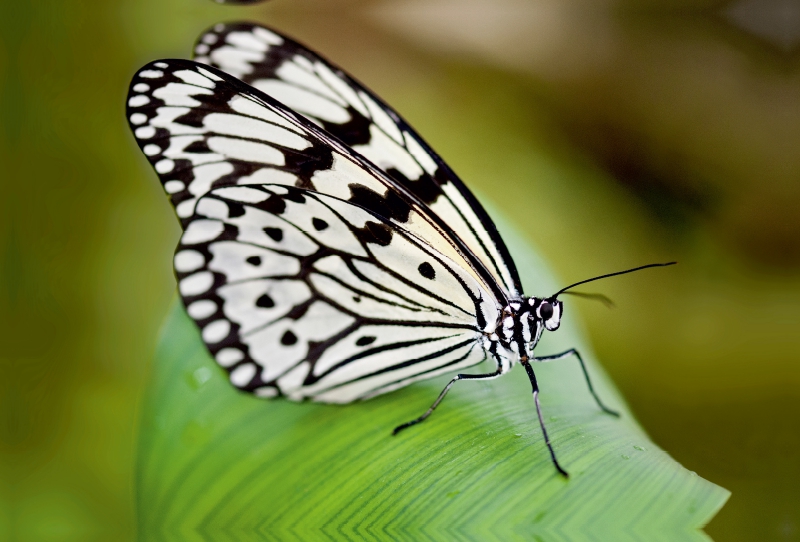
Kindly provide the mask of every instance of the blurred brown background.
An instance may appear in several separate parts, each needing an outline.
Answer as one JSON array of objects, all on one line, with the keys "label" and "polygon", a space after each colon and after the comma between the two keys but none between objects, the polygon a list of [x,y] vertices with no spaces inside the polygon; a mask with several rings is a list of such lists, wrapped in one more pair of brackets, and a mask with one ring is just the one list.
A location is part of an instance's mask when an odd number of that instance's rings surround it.
[{"label": "blurred brown background", "polygon": [[174,290],[170,260],[179,230],[165,197],[128,132],[123,113],[128,79],[141,64],[158,57],[186,57],[197,34],[216,21],[246,18],[277,26],[346,68],[402,113],[470,186],[528,235],[566,283],[646,262],[678,259],[680,266],[596,284],[617,302],[616,310],[570,298],[568,310],[580,312],[600,358],[654,440],[688,468],[734,492],[730,500],[706,531],[716,540],[800,540],[800,80],[800,0],[683,1],[637,0],[276,0],[248,8],[216,5],[209,0],[46,1],[0,4],[0,156],[5,197],[0,198],[2,313],[2,469],[0,538],[8,540],[120,540],[134,537],[133,486],[137,410],[157,332]]}]

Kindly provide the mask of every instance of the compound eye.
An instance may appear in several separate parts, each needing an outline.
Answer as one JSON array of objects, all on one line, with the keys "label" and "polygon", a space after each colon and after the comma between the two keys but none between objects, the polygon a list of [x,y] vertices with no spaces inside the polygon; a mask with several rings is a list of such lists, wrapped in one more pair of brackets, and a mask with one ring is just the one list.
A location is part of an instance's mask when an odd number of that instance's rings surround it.
[{"label": "compound eye", "polygon": [[544,321],[549,320],[553,316],[554,312],[553,306],[547,302],[543,302],[540,306],[538,311],[540,316]]}]

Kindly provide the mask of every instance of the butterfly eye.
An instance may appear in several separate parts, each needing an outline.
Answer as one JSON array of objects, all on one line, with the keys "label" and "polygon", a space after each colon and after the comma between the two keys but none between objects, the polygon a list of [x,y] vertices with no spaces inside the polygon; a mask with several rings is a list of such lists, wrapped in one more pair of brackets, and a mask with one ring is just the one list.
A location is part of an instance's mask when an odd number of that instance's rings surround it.
[{"label": "butterfly eye", "polygon": [[554,312],[553,306],[547,302],[543,302],[539,308],[539,313],[540,317],[544,320],[549,320],[553,316]]}]

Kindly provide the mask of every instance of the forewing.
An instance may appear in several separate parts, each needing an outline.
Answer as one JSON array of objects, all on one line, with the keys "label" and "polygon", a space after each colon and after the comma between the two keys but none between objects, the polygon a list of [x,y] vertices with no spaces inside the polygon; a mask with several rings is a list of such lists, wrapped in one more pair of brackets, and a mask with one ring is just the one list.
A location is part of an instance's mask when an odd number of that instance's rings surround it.
[{"label": "forewing", "polygon": [[293,399],[311,398],[323,402],[346,402],[387,392],[412,382],[479,363],[485,358],[480,322],[497,320],[495,299],[468,272],[433,247],[380,216],[357,205],[310,190],[273,184],[216,188],[198,200],[174,257],[180,292],[190,316],[197,322],[207,347],[238,388],[264,396],[285,395]]},{"label": "forewing", "polygon": [[213,188],[237,185],[281,184],[318,191],[356,204],[376,213],[428,243],[434,243],[437,250],[467,270],[502,303],[505,295],[490,273],[457,236],[450,235],[448,225],[413,194],[337,139],[271,97],[219,70],[188,60],[163,60],[148,64],[133,77],[128,99],[128,118],[138,143],[158,174],[185,228],[193,214],[198,200]]},{"label": "forewing", "polygon": [[502,286],[507,297],[516,298],[521,292],[517,270],[495,226],[481,205],[458,177],[397,113],[366,88],[340,69],[306,47],[275,31],[253,24],[218,24],[201,36],[195,47],[196,60],[217,67],[266,93],[319,125],[365,157],[414,194],[447,223],[491,273],[495,281]]}]

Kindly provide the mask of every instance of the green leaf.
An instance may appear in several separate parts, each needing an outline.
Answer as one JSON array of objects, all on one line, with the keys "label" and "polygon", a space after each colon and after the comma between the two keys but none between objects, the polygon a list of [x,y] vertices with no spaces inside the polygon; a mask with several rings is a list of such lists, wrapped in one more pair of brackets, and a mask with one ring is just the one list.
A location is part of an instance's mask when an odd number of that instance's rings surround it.
[{"label": "green leaf", "polygon": [[[595,360],[567,306],[562,328],[546,337],[536,350],[541,355],[576,346],[584,353],[600,397],[623,413],[619,419],[600,412],[589,393],[576,360],[570,359],[536,366],[545,418],[556,453],[571,476],[567,481],[555,473],[542,438],[526,376],[520,367],[494,382],[458,382],[430,420],[393,437],[390,430],[424,412],[448,380],[445,376],[367,401],[343,406],[260,399],[235,391],[205,350],[196,327],[176,301],[165,323],[143,409],[138,455],[137,496],[140,536],[144,539],[224,540],[393,539],[428,540],[648,540],[709,540],[700,530],[726,501],[730,493],[683,468],[647,438]],[[499,223],[521,272],[527,294],[551,294],[558,286],[537,256],[510,227]]]}]

